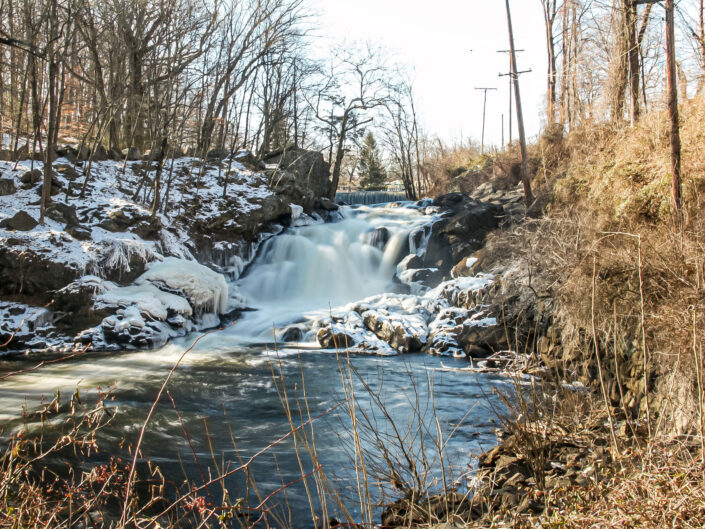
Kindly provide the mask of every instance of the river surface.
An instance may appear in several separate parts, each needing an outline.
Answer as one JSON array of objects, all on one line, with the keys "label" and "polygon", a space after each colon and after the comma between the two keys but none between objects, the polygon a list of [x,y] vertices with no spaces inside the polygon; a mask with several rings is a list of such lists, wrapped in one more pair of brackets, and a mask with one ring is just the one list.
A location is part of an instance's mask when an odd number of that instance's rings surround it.
[{"label": "river surface", "polygon": [[[498,406],[493,388],[510,389],[505,379],[440,369],[467,366],[465,361],[421,355],[393,356],[352,356],[321,349],[304,333],[300,343],[281,343],[281,329],[320,317],[340,305],[399,288],[392,280],[397,262],[409,253],[422,253],[433,212],[409,206],[344,208],[340,222],[293,227],[265,243],[243,277],[233,284],[251,307],[233,326],[202,338],[183,359],[167,389],[174,403],[165,395],[147,429],[143,447],[144,456],[157,463],[170,482],[200,484],[205,477],[235,466],[283,436],[292,428],[281,400],[288,399],[294,426],[322,414],[314,423],[315,439],[307,428],[308,440],[314,441],[318,462],[313,462],[300,435],[296,438],[300,459],[292,436],[272,447],[252,463],[251,474],[256,479],[257,491],[246,488],[244,472],[236,473],[224,481],[231,498],[265,496],[317,469],[318,477],[324,474],[334,483],[355,518],[360,519],[350,413],[344,388],[354,388],[357,413],[365,413],[384,435],[393,431],[386,412],[420,461],[429,459],[429,482],[441,476],[433,441],[437,439],[436,416],[445,444],[443,456],[454,475],[446,481],[458,481],[462,487],[472,457],[496,443],[493,406]],[[66,396],[78,387],[85,401],[99,389],[113,388],[115,399],[109,405],[119,410],[113,422],[100,435],[107,454],[118,451],[121,440],[134,445],[147,413],[169,371],[198,336],[188,336],[155,351],[92,354],[8,378],[0,383],[0,419],[5,434],[24,425],[19,410],[36,408],[42,399],[50,401],[58,389]],[[279,505],[293,527],[311,527],[311,512],[303,480],[275,495],[267,505]],[[380,447],[361,424],[362,451],[368,451],[371,482],[381,479],[372,472]],[[388,437],[381,442],[392,455],[400,453],[394,443]],[[33,365],[29,361],[2,366],[7,371]],[[340,516],[340,509],[331,504],[330,513]],[[312,502],[320,515],[320,498]],[[315,488],[313,474],[306,483]]]}]

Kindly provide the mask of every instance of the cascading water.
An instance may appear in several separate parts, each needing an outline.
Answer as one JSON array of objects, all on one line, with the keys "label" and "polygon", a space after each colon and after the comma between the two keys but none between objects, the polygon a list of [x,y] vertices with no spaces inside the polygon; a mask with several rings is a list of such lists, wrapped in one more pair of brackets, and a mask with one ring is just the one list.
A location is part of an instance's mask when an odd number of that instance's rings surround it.
[{"label": "cascading water", "polygon": [[[316,344],[286,344],[273,348],[273,330],[324,315],[339,306],[375,294],[393,292],[399,286],[392,281],[398,261],[410,253],[423,254],[433,211],[407,205],[396,207],[369,207],[343,208],[340,222],[295,227],[265,242],[244,276],[230,286],[238,290],[252,311],[246,311],[232,327],[205,337],[185,356],[168,389],[178,413],[170,403],[158,406],[146,432],[142,449],[143,455],[157,462],[168,481],[200,484],[204,465],[224,459],[231,468],[289,432],[291,427],[281,401],[281,386],[274,383],[273,372],[289,383],[290,401],[309,416],[325,415],[315,423],[318,461],[330,477],[335,476],[341,489],[354,485],[356,472],[349,452],[344,447],[350,439],[350,420],[341,407],[326,416],[325,411],[346,400],[342,389],[339,358],[333,351],[320,351]],[[0,385],[0,421],[5,432],[40,426],[20,417],[20,409],[37,407],[41,399],[50,400],[58,390],[65,395],[80,387],[82,400],[90,399],[96,387],[115,387],[115,400],[108,404],[121,410],[99,439],[103,449],[96,458],[120,453],[123,439],[132,446],[165,376],[196,336],[176,341],[157,351],[85,355],[70,362],[46,365],[9,378]],[[499,378],[437,371],[433,376],[433,400],[443,432],[455,431],[455,436],[446,444],[445,458],[463,473],[470,455],[494,443],[492,416],[484,404],[492,393],[491,387],[505,383]],[[390,357],[351,356],[350,361],[361,379],[352,379],[359,406],[370,404],[362,379],[386,404],[395,421],[404,426],[409,419],[414,386],[423,398],[430,391],[428,374],[441,366],[440,358],[422,355]],[[302,471],[291,437],[255,460],[249,472],[257,477],[260,499],[301,477]],[[312,527],[306,491],[301,482],[286,489],[286,501],[294,527]],[[243,473],[236,473],[223,482],[233,499],[248,494]],[[8,372],[23,369],[17,362],[0,368]],[[464,362],[446,357],[446,365],[464,367]],[[354,500],[348,506],[354,515],[360,515]],[[305,457],[305,471],[312,469],[312,462]],[[280,494],[272,502],[284,503]],[[33,366],[30,358],[23,365]]]},{"label": "cascading water", "polygon": [[422,253],[426,239],[417,237],[435,218],[432,212],[427,213],[422,209],[406,205],[395,207],[345,207],[341,209],[342,220],[338,222],[297,227],[267,241],[249,270],[234,286],[245,298],[248,305],[257,310],[244,314],[240,322],[223,334],[237,341],[247,337],[261,341],[272,341],[272,330],[294,322],[305,314],[323,311],[376,294],[395,291],[398,286],[392,282],[397,263],[411,251]]}]

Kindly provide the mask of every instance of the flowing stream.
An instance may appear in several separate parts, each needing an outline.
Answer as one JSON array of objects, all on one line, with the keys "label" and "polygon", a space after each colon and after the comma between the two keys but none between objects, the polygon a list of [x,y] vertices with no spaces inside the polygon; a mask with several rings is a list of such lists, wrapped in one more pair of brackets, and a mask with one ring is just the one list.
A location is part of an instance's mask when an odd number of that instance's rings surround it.
[{"label": "flowing stream", "polygon": [[[214,472],[217,466],[232,468],[291,430],[282,403],[282,381],[297,425],[310,416],[324,415],[315,421],[315,447],[324,473],[335,480],[337,489],[349,494],[349,510],[359,516],[352,457],[350,419],[345,406],[324,413],[345,400],[344,388],[348,357],[320,349],[303,330],[297,337],[297,343],[282,342],[282,330],[324,316],[334,308],[376,294],[395,291],[398,287],[392,280],[397,262],[410,253],[422,254],[434,212],[409,205],[392,207],[382,205],[343,208],[340,222],[293,227],[266,242],[244,275],[234,284],[251,308],[233,326],[205,337],[185,356],[168,388],[173,401],[164,396],[146,432],[143,454],[160,466],[167,479],[177,483],[202,483],[203,473]],[[379,418],[382,432],[387,428],[374,401],[378,398],[401,430],[415,420],[411,405],[418,401],[424,420],[433,421],[429,385],[433,385],[433,403],[444,437],[454,432],[445,449],[446,462],[453,467],[456,479],[466,472],[472,456],[495,444],[492,389],[508,383],[496,377],[438,370],[441,366],[464,367],[465,361],[421,355],[401,356],[352,356],[349,360],[356,373],[351,379],[360,408]],[[42,399],[50,401],[57,390],[68,396],[77,387],[86,401],[98,388],[113,388],[115,399],[109,405],[119,410],[113,422],[102,433],[103,457],[118,450],[121,439],[134,444],[147,412],[168,372],[196,336],[188,336],[155,351],[92,354],[7,378],[0,385],[0,420],[4,435],[26,423],[19,410],[36,408]],[[251,469],[262,497],[301,477],[315,468],[304,448],[300,464],[291,436],[256,459]],[[313,527],[304,485],[300,480],[269,501],[283,506],[294,527]],[[237,473],[224,480],[231,498],[247,496],[244,473]],[[4,372],[32,365],[33,361],[0,364]],[[426,441],[435,436],[435,424],[430,424]],[[363,448],[377,450],[369,440],[363,439]],[[428,443],[426,455],[434,462],[434,451]]]}]

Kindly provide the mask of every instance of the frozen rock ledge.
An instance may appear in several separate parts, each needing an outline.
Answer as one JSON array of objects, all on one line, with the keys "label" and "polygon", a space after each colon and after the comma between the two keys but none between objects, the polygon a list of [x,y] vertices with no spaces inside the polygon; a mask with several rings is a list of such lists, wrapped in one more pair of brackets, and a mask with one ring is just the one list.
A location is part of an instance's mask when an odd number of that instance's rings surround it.
[{"label": "frozen rock ledge", "polygon": [[196,262],[169,256],[162,261],[156,262],[130,286],[120,287],[111,282],[94,279],[102,282],[95,287],[94,310],[110,314],[98,326],[83,332],[78,338],[80,342],[91,343],[95,349],[113,349],[139,347],[154,348],[164,344],[170,339],[194,331],[215,327],[221,322],[219,316],[228,310],[228,287],[224,276]]}]

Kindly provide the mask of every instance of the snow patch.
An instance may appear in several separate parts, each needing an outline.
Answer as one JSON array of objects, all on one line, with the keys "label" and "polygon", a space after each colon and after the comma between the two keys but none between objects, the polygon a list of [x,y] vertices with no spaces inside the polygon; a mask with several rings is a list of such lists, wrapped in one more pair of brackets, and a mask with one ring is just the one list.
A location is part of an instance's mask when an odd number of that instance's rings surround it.
[{"label": "snow patch", "polygon": [[193,261],[189,261],[172,257],[167,257],[161,262],[154,263],[136,282],[139,286],[149,282],[165,284],[169,288],[185,292],[192,304],[197,314],[212,312],[220,314],[225,313],[228,307],[228,286],[223,275]]}]

